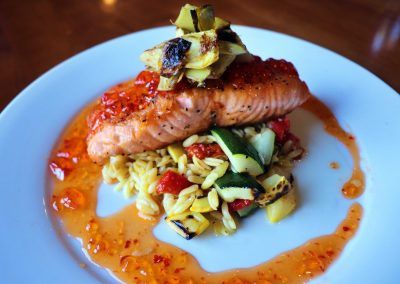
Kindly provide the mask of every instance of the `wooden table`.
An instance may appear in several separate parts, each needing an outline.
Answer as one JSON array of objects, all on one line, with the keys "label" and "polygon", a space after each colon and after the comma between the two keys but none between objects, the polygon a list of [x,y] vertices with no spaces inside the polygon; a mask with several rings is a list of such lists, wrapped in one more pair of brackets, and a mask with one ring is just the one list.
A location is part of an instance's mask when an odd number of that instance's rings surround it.
[{"label": "wooden table", "polygon": [[[184,1],[162,0],[49,0],[0,0],[0,111],[4,108],[22,89],[48,69],[71,56],[94,45],[115,37],[142,29],[169,24],[169,20],[175,18]],[[333,50],[355,61],[370,70],[400,93],[400,0],[394,0],[278,0],[274,1],[262,0],[238,0],[210,1],[205,1],[214,4],[217,14],[237,24],[255,26],[273,30],[296,36]],[[205,3],[193,0],[194,5]]]}]

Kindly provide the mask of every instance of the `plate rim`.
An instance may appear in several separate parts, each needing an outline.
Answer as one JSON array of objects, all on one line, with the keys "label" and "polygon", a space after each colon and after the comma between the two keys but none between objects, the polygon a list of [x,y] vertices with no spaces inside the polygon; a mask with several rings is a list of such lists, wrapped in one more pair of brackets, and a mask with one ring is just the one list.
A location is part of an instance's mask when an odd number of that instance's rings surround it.
[{"label": "plate rim", "polygon": [[[50,74],[58,69],[63,67],[63,65],[69,61],[74,60],[78,57],[86,53],[90,53],[94,49],[102,45],[128,37],[136,34],[148,32],[148,31],[166,28],[171,28],[168,26],[163,26],[161,27],[151,28],[132,33],[117,37],[112,39],[96,45],[74,55],[51,68],[36,79],[19,93],[7,106],[0,115],[0,129],[1,131],[3,121],[13,109],[21,101],[30,93],[30,89],[34,87],[47,77]],[[261,32],[265,32],[265,31],[285,37],[289,39],[294,39],[300,41],[309,45],[315,46],[323,50],[341,58],[360,68],[368,73],[368,75],[373,75],[374,80],[378,79],[379,83],[384,85],[387,88],[394,92],[392,93],[399,94],[393,88],[373,73],[364,67],[349,59],[337,53],[326,48],[305,40],[289,35],[265,29],[255,27],[245,26],[234,26],[236,27],[240,27],[259,30]]]}]

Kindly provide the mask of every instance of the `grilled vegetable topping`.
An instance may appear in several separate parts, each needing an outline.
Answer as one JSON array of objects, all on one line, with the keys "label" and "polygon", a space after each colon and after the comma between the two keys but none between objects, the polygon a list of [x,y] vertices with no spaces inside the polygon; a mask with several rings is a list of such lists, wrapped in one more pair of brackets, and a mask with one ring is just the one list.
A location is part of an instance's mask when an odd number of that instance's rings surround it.
[{"label": "grilled vegetable topping", "polygon": [[218,34],[218,40],[223,41],[231,42],[232,43],[236,43],[242,45],[244,45],[243,44],[238,35],[230,29],[222,29]]},{"label": "grilled vegetable topping", "polygon": [[191,42],[186,40],[182,38],[176,38],[167,42],[164,46],[161,59],[162,63],[161,71],[160,75],[164,77],[169,78],[173,76],[178,74],[179,71],[184,63],[184,60],[186,56],[186,52],[188,51],[191,46]]},{"label": "grilled vegetable topping", "polygon": [[212,70],[210,67],[205,67],[207,68],[199,69],[186,69],[185,74],[186,77],[191,80],[199,83],[200,84],[206,80],[210,75]]},{"label": "grilled vegetable topping", "polygon": [[193,5],[187,4],[181,8],[181,9],[177,19],[176,20],[174,24],[176,26],[180,28],[189,32],[195,32],[199,31],[198,26],[197,7]]},{"label": "grilled vegetable topping", "polygon": [[160,72],[161,68],[161,58],[163,53],[163,49],[164,43],[162,43],[152,48],[147,50],[140,55],[140,60],[145,63],[145,64],[149,70],[150,69],[154,71]]},{"label": "grilled vegetable topping", "polygon": [[160,75],[160,79],[159,84],[157,89],[161,91],[168,91],[173,89],[178,82],[182,79],[183,75],[182,71],[180,70],[179,69],[179,73],[169,78],[161,76]]},{"label": "grilled vegetable topping", "polygon": [[230,27],[230,22],[221,18],[217,17],[215,17],[214,22],[214,29],[217,30],[221,30],[226,29]]},{"label": "grilled vegetable topping", "polygon": [[214,28],[214,24],[215,20],[214,11],[213,7],[210,5],[205,5],[199,9],[198,14],[198,29],[202,31],[205,30],[209,30]]},{"label": "grilled vegetable topping", "polygon": [[231,30],[229,22],[215,16],[212,6],[208,5],[198,7],[187,4],[182,7],[179,15],[174,24],[177,28],[176,34],[176,38],[160,44],[144,52],[140,57],[143,62],[151,69],[161,74],[158,90],[172,90],[176,85],[184,76],[201,87],[206,79],[216,79],[220,77],[226,69],[234,60],[239,55],[248,54],[248,51],[236,33]]},{"label": "grilled vegetable topping", "polygon": [[187,54],[187,61],[185,65],[186,68],[201,69],[211,65],[218,60],[219,56],[219,51],[217,41],[217,35],[214,30],[210,30],[197,33],[192,33],[182,36],[182,38],[190,42],[191,46]]},{"label": "grilled vegetable topping", "polygon": [[219,44],[219,48],[220,54],[240,55],[243,54],[247,53],[247,51],[245,47],[239,44],[229,42],[220,40],[218,43]]},{"label": "grilled vegetable topping", "polygon": [[211,79],[218,79],[225,71],[230,64],[234,61],[236,57],[235,55],[227,54],[220,54],[219,59],[218,61],[214,63],[211,67],[211,73],[208,78]]}]

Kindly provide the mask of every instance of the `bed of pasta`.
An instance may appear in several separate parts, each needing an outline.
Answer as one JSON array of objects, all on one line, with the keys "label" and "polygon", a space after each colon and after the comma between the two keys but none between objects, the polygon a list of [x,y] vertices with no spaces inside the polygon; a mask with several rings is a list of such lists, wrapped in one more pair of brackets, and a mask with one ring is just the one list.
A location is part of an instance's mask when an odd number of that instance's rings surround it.
[{"label": "bed of pasta", "polygon": [[[214,136],[209,131],[196,135],[192,135],[183,141],[158,150],[139,153],[126,156],[120,155],[111,157],[108,162],[103,168],[102,173],[104,181],[109,184],[115,184],[115,190],[121,192],[127,199],[136,196],[136,205],[141,217],[147,219],[152,219],[161,214],[166,214],[165,218],[172,228],[187,239],[200,234],[212,226],[216,235],[230,235],[237,230],[239,223],[235,208],[235,202],[243,208],[241,201],[247,200],[236,200],[232,202],[227,202],[216,188],[215,183],[226,174],[234,170],[230,161],[222,150],[216,155],[201,155],[188,151],[199,145],[218,145]],[[286,135],[292,139],[276,139],[272,158],[264,173],[254,178],[259,181],[275,175],[286,177],[290,182],[290,190],[266,206],[270,221],[276,222],[288,215],[295,208],[295,193],[291,171],[295,161],[300,159],[304,151],[299,144],[297,138],[286,130]],[[173,193],[164,192],[160,191],[160,183],[166,175],[173,173],[185,178],[185,188]],[[255,136],[270,128],[267,124],[263,123],[253,126],[229,129],[235,136],[245,141],[249,141]],[[273,217],[274,211],[279,211],[277,216]],[[279,137],[279,130],[273,129]],[[176,183],[176,176],[171,179]],[[273,204],[277,208],[272,208]]]}]

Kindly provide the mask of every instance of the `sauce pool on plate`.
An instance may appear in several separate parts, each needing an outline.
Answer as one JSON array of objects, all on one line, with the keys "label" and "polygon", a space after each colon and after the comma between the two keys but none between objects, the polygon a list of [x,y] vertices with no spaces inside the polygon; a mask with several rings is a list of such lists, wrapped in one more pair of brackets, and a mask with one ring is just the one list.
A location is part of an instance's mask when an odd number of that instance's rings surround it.
[{"label": "sauce pool on plate", "polygon": [[342,129],[339,124],[337,120],[333,114],[327,106],[326,106],[315,97],[311,97],[303,106],[303,108],[311,112],[319,118],[324,124],[325,130],[330,134],[335,137],[339,140],[346,146],[350,153],[352,157],[354,165],[353,166],[353,170],[351,178],[345,183],[342,189],[342,193],[346,198],[353,199],[359,197],[363,192],[365,185],[365,177],[363,172],[360,166],[360,155],[357,144],[355,143],[356,138],[351,134]]},{"label": "sauce pool on plate", "polygon": [[[50,206],[63,224],[65,232],[81,240],[83,248],[92,261],[107,269],[122,281],[129,283],[235,283],[301,283],[312,279],[327,270],[356,232],[362,215],[362,206],[354,202],[348,212],[346,217],[333,233],[313,239],[299,247],[283,253],[268,261],[252,268],[235,270],[219,273],[209,273],[203,270],[193,256],[176,247],[156,239],[152,232],[159,220],[145,220],[139,217],[135,204],[131,205],[114,215],[104,218],[96,216],[97,192],[101,179],[101,167],[89,159],[84,146],[89,129],[85,119],[94,106],[90,106],[74,119],[63,135],[50,160],[50,169],[55,175]],[[303,107],[321,119],[325,126],[326,131],[341,141],[351,153],[354,162],[352,178],[344,185],[342,192],[346,198],[355,198],[362,194],[364,187],[364,175],[360,168],[360,157],[354,136],[344,131],[328,108],[315,98],[311,98]]]}]

